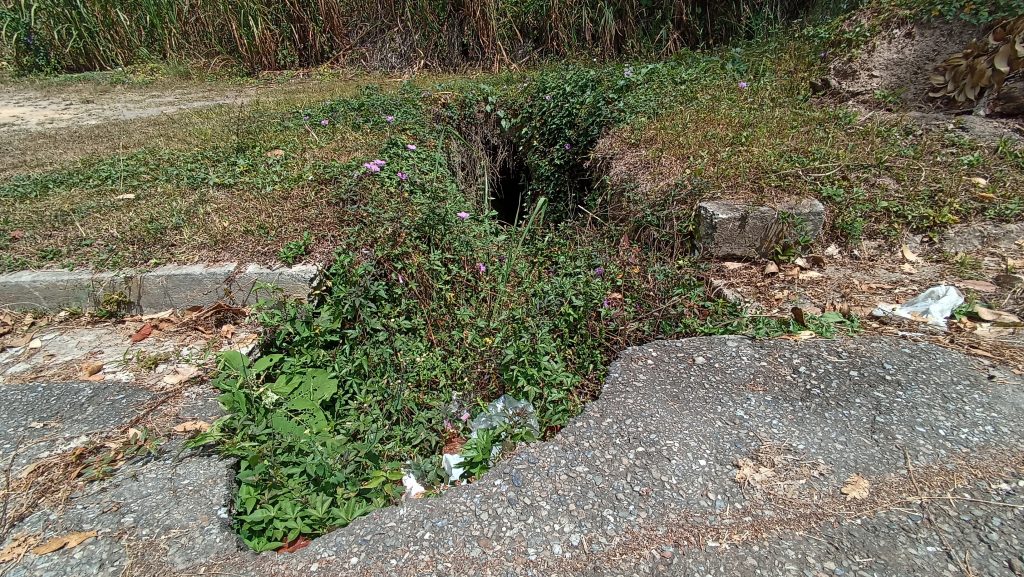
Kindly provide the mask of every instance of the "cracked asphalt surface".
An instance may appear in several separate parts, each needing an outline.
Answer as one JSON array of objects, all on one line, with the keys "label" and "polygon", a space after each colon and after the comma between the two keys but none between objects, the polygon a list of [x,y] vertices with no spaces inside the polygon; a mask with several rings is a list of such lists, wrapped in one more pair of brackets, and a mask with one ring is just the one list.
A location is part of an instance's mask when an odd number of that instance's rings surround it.
[{"label": "cracked asphalt surface", "polygon": [[[443,496],[379,510],[291,555],[257,555],[239,550],[228,521],[230,463],[206,455],[166,451],[160,458],[123,467],[114,477],[72,499],[65,512],[39,511],[14,532],[97,530],[100,536],[73,549],[39,557],[29,554],[7,568],[7,575],[155,575],[205,574],[255,575],[798,575],[1024,575],[1024,387],[1021,378],[960,354],[925,344],[875,337],[836,341],[753,341],[732,336],[654,343],[628,350],[613,364],[602,395],[551,441],[523,446],[476,483],[447,491]],[[854,473],[871,482],[867,498],[849,499],[839,491]],[[741,458],[758,467],[761,475],[743,484],[736,481]],[[3,447],[12,431],[0,432]]]}]

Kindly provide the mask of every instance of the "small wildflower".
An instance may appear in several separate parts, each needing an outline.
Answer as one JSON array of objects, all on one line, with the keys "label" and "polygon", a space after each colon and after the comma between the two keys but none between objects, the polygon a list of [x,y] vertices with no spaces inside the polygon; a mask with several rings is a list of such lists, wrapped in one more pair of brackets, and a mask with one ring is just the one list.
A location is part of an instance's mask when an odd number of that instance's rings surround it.
[{"label": "small wildflower", "polygon": [[415,151],[417,150],[417,146],[413,144],[408,144],[406,147],[407,149],[411,151]]},{"label": "small wildflower", "polygon": [[395,117],[392,115],[389,115],[385,116],[385,121],[388,123],[392,123],[395,121]]},{"label": "small wildflower", "polygon": [[454,428],[449,420],[445,419],[444,422],[444,426],[445,430],[453,430]]},{"label": "small wildflower", "polygon": [[460,418],[463,422],[467,422],[470,418],[470,415],[468,411],[465,411],[460,417]]},{"label": "small wildflower", "polygon": [[747,89],[749,86],[748,82],[742,81],[738,83],[738,87],[743,90]]},{"label": "small wildflower", "polygon": [[304,115],[303,118],[303,120],[308,122],[310,118],[308,115]]},{"label": "small wildflower", "polygon": [[324,119],[322,120],[321,120],[320,124],[325,127],[329,125],[329,120],[325,119]]},{"label": "small wildflower", "polygon": [[367,170],[372,173],[378,173],[381,171],[381,167],[373,163],[366,163],[362,166]]},{"label": "small wildflower", "polygon": [[477,263],[477,268],[478,272],[482,274],[486,272],[487,268],[486,267],[483,263]]},{"label": "small wildflower", "polygon": [[386,161],[380,159],[376,159],[370,163],[380,168],[386,165]]},{"label": "small wildflower", "polygon": [[403,275],[402,274],[398,274],[397,278],[397,282],[400,284],[404,284],[405,280]]},{"label": "small wildflower", "polygon": [[565,150],[567,150],[567,151],[572,149],[572,145],[567,143],[567,144],[564,145]]},{"label": "small wildflower", "polygon": [[550,101],[552,100],[552,96],[549,94],[550,95],[546,95],[545,98],[546,101]]},{"label": "small wildflower", "polygon": [[397,174],[398,179],[402,181],[404,181],[408,179],[408,174],[404,172],[400,171]]},{"label": "small wildflower", "polygon": [[462,211],[462,212],[457,213],[457,215],[456,215],[460,220],[464,221],[470,218],[470,214],[467,212]]},{"label": "small wildflower", "polygon": [[594,276],[598,278],[602,278],[603,277],[605,273],[605,269],[602,267],[597,267],[594,271]]},{"label": "small wildflower", "polygon": [[634,74],[633,69],[632,67],[626,67],[624,71],[624,76],[627,78],[632,78]]},{"label": "small wildflower", "polygon": [[602,308],[606,309],[610,307],[610,303],[608,299],[604,299],[602,304]]}]

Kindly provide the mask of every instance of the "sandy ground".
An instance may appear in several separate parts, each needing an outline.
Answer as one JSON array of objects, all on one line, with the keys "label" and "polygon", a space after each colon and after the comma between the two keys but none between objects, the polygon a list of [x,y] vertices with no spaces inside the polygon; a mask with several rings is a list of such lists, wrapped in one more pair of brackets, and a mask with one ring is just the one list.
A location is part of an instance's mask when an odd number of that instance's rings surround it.
[{"label": "sandy ground", "polygon": [[0,134],[21,131],[51,130],[73,126],[90,126],[105,122],[146,118],[220,104],[241,104],[249,101],[259,93],[254,87],[240,87],[233,90],[220,88],[216,90],[196,88],[165,90],[114,89],[100,92],[81,88],[72,88],[60,91],[53,89],[42,90],[26,86],[9,85],[0,88]]}]

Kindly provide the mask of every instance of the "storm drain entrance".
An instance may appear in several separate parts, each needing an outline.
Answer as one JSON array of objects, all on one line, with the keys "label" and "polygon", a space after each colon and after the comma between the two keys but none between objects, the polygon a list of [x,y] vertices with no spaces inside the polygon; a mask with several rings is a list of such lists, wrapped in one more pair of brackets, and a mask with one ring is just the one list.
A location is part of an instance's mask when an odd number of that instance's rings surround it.
[{"label": "storm drain entrance", "polygon": [[512,225],[518,224],[524,218],[526,195],[529,180],[527,168],[521,163],[509,162],[502,164],[497,173],[495,185],[491,193],[490,205],[492,210],[496,211],[499,222]]}]

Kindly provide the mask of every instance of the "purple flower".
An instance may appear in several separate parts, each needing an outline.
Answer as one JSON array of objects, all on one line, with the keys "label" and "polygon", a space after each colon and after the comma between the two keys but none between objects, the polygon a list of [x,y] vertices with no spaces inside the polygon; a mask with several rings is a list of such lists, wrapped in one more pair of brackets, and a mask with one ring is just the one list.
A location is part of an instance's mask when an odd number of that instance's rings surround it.
[{"label": "purple flower", "polygon": [[610,303],[609,303],[608,299],[604,299],[601,307],[606,309],[610,307]]},{"label": "purple flower", "polygon": [[404,284],[405,280],[403,275],[402,274],[398,274],[397,277],[397,282],[400,284]]},{"label": "purple flower", "polygon": [[392,123],[395,121],[395,117],[392,115],[389,115],[385,116],[385,121],[388,123]]},{"label": "purple flower", "polygon": [[407,149],[411,151],[415,151],[417,150],[417,146],[413,144],[408,144],[406,147]]},{"label": "purple flower", "polygon": [[397,174],[398,179],[402,181],[404,181],[408,179],[408,174],[404,172],[400,171]]},{"label": "purple flower", "polygon": [[378,167],[378,169],[381,168],[386,165],[386,161],[379,159],[375,159],[377,160],[373,160],[370,164],[372,164]]},{"label": "purple flower", "polygon": [[747,89],[749,86],[749,85],[746,81],[742,81],[738,83],[738,87],[743,90]]},{"label": "purple flower", "polygon": [[627,78],[632,78],[634,74],[633,69],[632,67],[626,67],[624,71],[624,76]]},{"label": "purple flower", "polygon": [[605,269],[602,267],[597,267],[594,271],[594,276],[598,278],[602,278],[603,277],[605,273]]},{"label": "purple flower", "polygon": [[321,120],[320,124],[325,127],[329,125],[329,120],[325,119],[324,119],[322,120]]},{"label": "purple flower", "polygon": [[445,430],[453,430],[454,428],[449,420],[445,419],[444,422],[444,426]]},{"label": "purple flower", "polygon": [[467,212],[462,211],[462,212],[457,213],[457,215],[456,215],[460,220],[464,221],[470,218],[470,214]]},{"label": "purple flower", "polygon": [[362,166],[371,173],[378,173],[381,171],[381,167],[373,163],[366,163]]},{"label": "purple flower", "polygon": [[310,117],[308,115],[304,115],[303,118],[304,121],[309,121]]},{"label": "purple flower", "polygon": [[487,268],[486,267],[483,263],[477,263],[477,268],[478,272],[482,274],[486,272]]},{"label": "purple flower", "polygon": [[567,151],[572,149],[572,145],[567,143],[564,147]]},{"label": "purple flower", "polygon": [[460,417],[460,419],[464,422],[468,421],[470,419],[470,415],[468,411],[465,411]]}]

